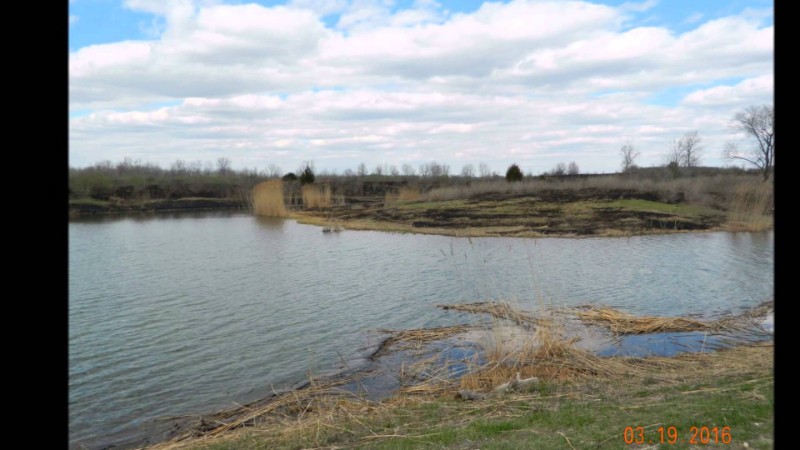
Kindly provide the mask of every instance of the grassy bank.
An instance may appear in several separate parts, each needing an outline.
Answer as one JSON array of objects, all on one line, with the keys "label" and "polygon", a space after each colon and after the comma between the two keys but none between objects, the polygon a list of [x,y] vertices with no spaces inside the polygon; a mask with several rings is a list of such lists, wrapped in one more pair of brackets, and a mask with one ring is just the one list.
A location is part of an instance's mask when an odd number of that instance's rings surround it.
[{"label": "grassy bank", "polygon": [[616,176],[562,180],[533,179],[519,183],[492,181],[437,188],[424,193],[414,192],[407,188],[373,201],[294,211],[292,217],[303,223],[322,225],[333,219],[347,228],[461,236],[502,236],[525,237],[558,236],[626,236],[644,234],[710,230],[753,231],[770,229],[772,225],[773,188],[771,183],[758,182],[752,176],[738,175],[734,176],[712,176],[672,180],[643,180]]},{"label": "grassy bank", "polygon": [[[645,448],[662,443],[670,448],[694,448],[707,445],[723,448],[772,448],[774,388],[772,340],[748,340],[748,344],[705,353],[685,353],[672,357],[602,357],[575,345],[578,339],[563,328],[573,317],[592,326],[603,326],[616,334],[645,333],[660,330],[752,330],[775,305],[769,301],[743,313],[709,322],[686,318],[634,316],[612,309],[558,308],[532,313],[502,302],[483,302],[438,306],[443,309],[492,317],[491,325],[469,324],[392,332],[369,359],[402,354],[404,361],[395,375],[402,385],[395,397],[376,403],[345,388],[358,378],[324,380],[311,378],[306,387],[200,418],[199,423],[176,432],[170,441],[152,447],[160,449],[368,448],[618,448]],[[465,335],[482,336],[483,359],[474,355],[458,361],[442,358],[440,346],[433,357],[426,351],[428,344],[452,342],[447,339]],[[452,368],[466,363],[468,370],[453,378]]]},{"label": "grassy bank", "polygon": [[141,213],[204,210],[248,209],[244,201],[237,199],[197,198],[190,198],[123,201],[117,199],[105,200],[88,199],[70,200],[68,204],[70,217],[75,217],[99,214],[134,213]]},{"label": "grassy bank", "polygon": [[[670,427],[674,427],[675,443],[657,448],[746,448],[773,448],[774,397],[773,350],[771,345],[735,348],[708,354],[687,355],[673,359],[673,366],[666,365],[663,359],[641,359],[642,370],[634,373],[577,380],[541,382],[524,390],[471,401],[456,398],[452,395],[403,395],[381,403],[361,402],[341,399],[326,405],[298,400],[295,414],[275,418],[271,423],[221,434],[215,437],[165,445],[158,448],[225,449],[374,448],[400,449],[423,448],[539,449],[602,448],[656,448],[661,438],[658,428],[664,427],[664,440],[672,440]],[[627,445],[623,434],[627,426],[634,428],[628,439],[639,440],[641,431],[645,445]],[[710,444],[703,445],[700,432],[704,426],[710,430]],[[722,443],[723,428],[729,426],[730,443]],[[695,445],[689,442],[694,434],[692,427],[698,428]],[[715,446],[713,428],[717,428],[717,442]]]},{"label": "grassy bank", "polygon": [[[763,182],[759,175],[724,169],[698,169],[676,178],[657,168],[624,174],[526,177],[522,182],[510,183],[499,177],[411,176],[318,176],[314,185],[301,185],[299,180],[270,178],[256,171],[204,170],[177,167],[169,170],[123,163],[116,166],[102,165],[70,172],[69,209],[72,216],[107,213],[202,209],[248,208],[257,214],[290,217],[304,223],[328,226],[333,222],[342,228],[462,236],[501,236],[524,237],[561,236],[626,236],[643,234],[714,230],[753,231],[772,228],[773,182]],[[260,200],[253,199],[260,191]]]}]

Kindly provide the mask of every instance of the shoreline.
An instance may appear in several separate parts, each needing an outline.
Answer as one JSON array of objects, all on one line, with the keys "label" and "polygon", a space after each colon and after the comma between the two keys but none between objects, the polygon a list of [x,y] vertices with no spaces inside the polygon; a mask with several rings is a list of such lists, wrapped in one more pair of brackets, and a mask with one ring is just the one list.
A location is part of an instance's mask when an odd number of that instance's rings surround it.
[{"label": "shoreline", "polygon": [[[496,338],[505,355],[501,360],[529,353],[531,341],[542,348],[549,339],[540,335],[539,327],[550,329],[552,319],[494,303],[486,304],[438,305],[442,308],[492,315],[507,324],[500,328],[481,326],[476,322],[428,329],[387,331],[387,336],[367,360],[367,365],[324,376],[313,377],[299,381],[289,388],[238,406],[206,414],[192,414],[175,418],[165,418],[150,423],[149,430],[141,430],[136,441],[110,443],[97,440],[97,449],[111,444],[118,448],[206,448],[205,443],[235,439],[244,432],[289,429],[306,414],[320,413],[326,406],[346,404],[391,408],[421,399],[427,402],[460,402],[459,406],[491,404],[494,400],[532,392],[515,382],[503,383],[514,372],[527,374],[522,381],[535,379],[539,390],[545,382],[552,388],[563,389],[564,395],[584,398],[581,389],[573,386],[573,382],[613,390],[616,398],[623,395],[615,390],[614,381],[634,375],[643,389],[660,386],[674,389],[717,376],[716,363],[726,370],[733,364],[736,371],[742,371],[742,358],[762,360],[763,369],[768,371],[774,340],[772,332],[757,341],[746,340],[714,349],[686,350],[669,356],[647,355],[590,357],[595,351],[574,346],[569,335],[559,335],[552,344],[566,352],[537,353],[540,366],[561,367],[554,372],[542,371],[530,366],[515,364],[511,371],[491,375],[491,356],[486,353],[478,360],[478,353],[471,354],[462,350],[482,348],[488,353],[486,339]],[[775,314],[771,300],[730,318],[764,325]],[[375,391],[387,376],[396,377],[397,385],[385,392]],[[675,378],[653,382],[661,378],[661,370],[669,367]],[[480,383],[465,391],[463,379],[470,377]],[[459,376],[452,378],[453,367],[460,368]],[[677,318],[643,318],[647,321]],[[574,367],[564,372],[565,363]],[[699,322],[692,326],[712,325]],[[721,319],[720,324],[731,324]]]},{"label": "shoreline", "polygon": [[[426,202],[418,201],[394,202],[376,201],[311,209],[289,209],[287,217],[303,224],[347,229],[462,237],[582,238],[587,237],[625,237],[696,232],[713,232],[764,231],[773,229],[771,217],[759,217],[751,222],[731,222],[723,209],[677,203],[667,203],[637,198],[629,193],[594,193],[563,197],[560,193],[529,195],[494,196],[469,200]],[[251,211],[241,199],[185,198],[173,200],[155,200],[143,202],[121,202],[73,201],[69,203],[69,219],[97,216],[192,211]]]}]

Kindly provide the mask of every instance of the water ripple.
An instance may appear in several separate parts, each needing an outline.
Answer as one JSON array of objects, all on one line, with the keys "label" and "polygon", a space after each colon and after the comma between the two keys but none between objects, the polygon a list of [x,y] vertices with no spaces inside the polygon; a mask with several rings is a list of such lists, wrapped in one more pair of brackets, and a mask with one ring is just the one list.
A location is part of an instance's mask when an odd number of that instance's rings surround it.
[{"label": "water ripple", "polygon": [[268,392],[271,386],[290,385],[307,374],[337,369],[343,356],[349,364],[358,364],[380,339],[377,329],[400,329],[452,324],[471,318],[435,309],[435,304],[487,300],[510,300],[528,308],[544,305],[609,304],[636,314],[716,315],[752,306],[773,296],[773,233],[747,234],[706,233],[607,239],[475,239],[349,231],[327,236],[315,227],[236,214],[180,217],[168,219],[120,219],[69,223],[69,425],[71,442],[117,433],[159,416],[201,413]]}]

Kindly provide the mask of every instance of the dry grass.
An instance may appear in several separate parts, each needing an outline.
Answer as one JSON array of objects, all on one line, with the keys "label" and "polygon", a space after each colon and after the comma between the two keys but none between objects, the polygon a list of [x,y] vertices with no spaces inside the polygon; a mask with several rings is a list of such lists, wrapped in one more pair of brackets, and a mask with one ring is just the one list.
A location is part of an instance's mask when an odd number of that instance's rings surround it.
[{"label": "dry grass", "polygon": [[446,305],[437,305],[437,307],[447,310],[451,310],[475,313],[483,313],[488,314],[496,318],[510,320],[518,324],[534,324],[538,323],[540,319],[529,312],[522,311],[514,307],[509,303],[505,302],[475,302],[477,303]]},{"label": "dry grass", "polygon": [[604,327],[617,336],[624,335],[647,334],[665,332],[687,332],[702,331],[711,332],[734,331],[746,327],[749,319],[763,315],[772,308],[773,302],[769,301],[739,316],[727,317],[712,321],[704,321],[681,317],[635,316],[610,307],[598,306],[585,306],[563,309],[558,312],[573,314],[585,323]]},{"label": "dry grass", "polygon": [[596,307],[592,306],[585,309],[575,309],[574,314],[585,323],[604,326],[616,335],[645,334],[663,332],[718,331],[721,325],[714,323],[709,323],[697,320],[677,317],[636,316],[608,307]]},{"label": "dry grass", "polygon": [[774,206],[773,187],[772,182],[750,182],[736,186],[735,192],[728,208],[728,219],[727,228],[731,231],[760,231],[772,228],[773,224],[773,218],[772,211]]},{"label": "dry grass", "polygon": [[340,380],[323,384],[315,384],[313,378],[306,388],[275,394],[267,399],[243,405],[198,418],[197,422],[187,430],[174,436],[168,441],[147,448],[162,450],[169,450],[186,447],[187,445],[196,446],[236,429],[280,424],[285,427],[287,423],[297,422],[317,411],[331,411],[343,404],[349,403],[363,405],[368,402],[350,393],[336,389],[352,380]]},{"label": "dry grass", "polygon": [[[653,194],[663,201],[668,202],[679,200],[689,204],[701,206],[726,206],[725,202],[734,197],[738,186],[758,183],[752,175],[724,175],[702,176],[687,178],[657,180],[650,178],[634,178],[623,176],[612,175],[597,177],[559,180],[527,179],[517,183],[509,183],[504,180],[498,180],[474,182],[469,185],[449,186],[431,190],[421,197],[424,201],[442,201],[464,199],[473,199],[487,194],[534,195],[544,190],[577,191],[587,189],[610,190],[625,190]],[[722,201],[722,205],[717,204]]]},{"label": "dry grass", "polygon": [[373,360],[391,351],[395,351],[403,349],[418,349],[424,344],[445,339],[456,334],[464,332],[474,328],[474,325],[465,324],[432,328],[395,331],[389,330],[380,330],[381,332],[390,333],[390,336],[383,340],[377,349],[369,358]]},{"label": "dry grass", "polygon": [[331,187],[327,184],[322,186],[310,185],[306,185],[302,187],[302,199],[304,208],[323,208],[333,206],[333,199]]},{"label": "dry grass", "polygon": [[[337,443],[323,440],[326,431],[337,433],[353,445],[369,446],[380,441],[411,436],[418,425],[420,430],[427,430],[421,418],[402,429],[371,429],[378,423],[370,418],[383,417],[390,421],[405,407],[430,403],[441,405],[441,399],[463,397],[465,392],[473,392],[480,401],[458,403],[464,409],[452,418],[468,420],[477,412],[483,418],[504,413],[511,402],[541,398],[548,385],[559,386],[559,392],[547,394],[547,398],[594,398],[591,388],[601,382],[613,391],[614,386],[646,386],[653,383],[679,386],[692,377],[703,380],[770,370],[772,363],[771,343],[706,353],[693,353],[672,357],[601,357],[573,345],[575,341],[566,337],[554,316],[541,316],[532,321],[530,312],[516,310],[508,304],[473,303],[468,305],[448,305],[447,309],[478,313],[488,313],[502,321],[523,322],[516,327],[528,331],[525,341],[489,356],[486,363],[479,367],[475,364],[467,374],[459,378],[449,377],[447,364],[437,363],[435,357],[421,360],[406,369],[413,384],[404,386],[396,396],[383,402],[372,402],[342,391],[337,387],[351,380],[323,383],[312,382],[306,388],[286,393],[202,418],[197,425],[168,441],[151,447],[156,449],[195,448],[209,444],[225,447],[226,435],[236,439],[237,434],[230,431],[248,427],[261,436],[262,442],[305,442],[304,447],[342,448]],[[469,325],[457,325],[449,327],[396,331],[381,344],[377,354],[441,340],[477,327]],[[756,317],[770,311],[773,305],[770,301],[738,317]],[[681,397],[718,389],[702,387],[698,389],[679,392]],[[629,316],[618,312],[613,317],[628,323]],[[535,321],[535,333],[528,330]],[[703,322],[690,323],[694,327]]]},{"label": "dry grass", "polygon": [[277,217],[287,217],[288,213],[284,204],[283,185],[282,180],[269,180],[260,183],[253,187],[251,197],[252,207],[253,213],[260,216]]},{"label": "dry grass", "polygon": [[395,191],[390,191],[386,192],[384,200],[385,203],[394,203],[400,201],[414,201],[420,199],[422,195],[419,188],[411,187],[402,187]]}]

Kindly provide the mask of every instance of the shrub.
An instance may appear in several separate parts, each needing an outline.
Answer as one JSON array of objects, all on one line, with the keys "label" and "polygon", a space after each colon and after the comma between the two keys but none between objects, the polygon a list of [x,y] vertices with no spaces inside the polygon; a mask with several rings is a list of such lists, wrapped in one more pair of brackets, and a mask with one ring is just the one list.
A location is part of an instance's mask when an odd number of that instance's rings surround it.
[{"label": "shrub", "polygon": [[518,165],[512,164],[508,169],[506,175],[506,180],[509,182],[520,182],[523,178],[523,174],[521,170]]},{"label": "shrub", "polygon": [[312,170],[308,164],[305,168],[299,177],[300,184],[303,185],[313,184],[315,181],[315,176]]}]

